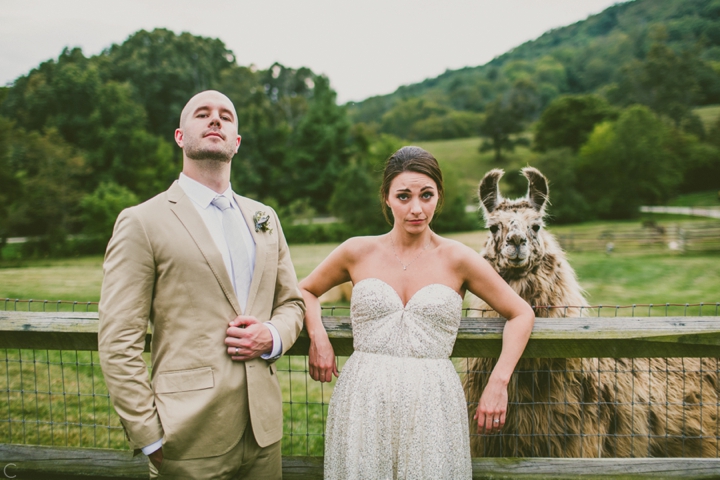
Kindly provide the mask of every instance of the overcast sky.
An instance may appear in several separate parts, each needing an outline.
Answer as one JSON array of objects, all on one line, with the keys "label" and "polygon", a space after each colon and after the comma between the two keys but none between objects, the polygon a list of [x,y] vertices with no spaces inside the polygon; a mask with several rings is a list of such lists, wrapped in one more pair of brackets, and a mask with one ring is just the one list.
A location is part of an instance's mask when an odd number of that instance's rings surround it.
[{"label": "overcast sky", "polygon": [[479,65],[553,28],[572,24],[619,2],[615,0],[265,0],[258,1],[228,0],[203,1],[192,0],[0,0],[0,84],[8,84],[45,60],[57,57],[64,47],[81,47],[87,56],[96,54],[114,43],[120,43],[139,29],[151,30],[158,27],[221,39],[235,54],[239,64],[266,68],[276,61],[288,67],[306,66],[329,77],[341,103],[393,92],[397,87],[439,75],[446,70]]}]

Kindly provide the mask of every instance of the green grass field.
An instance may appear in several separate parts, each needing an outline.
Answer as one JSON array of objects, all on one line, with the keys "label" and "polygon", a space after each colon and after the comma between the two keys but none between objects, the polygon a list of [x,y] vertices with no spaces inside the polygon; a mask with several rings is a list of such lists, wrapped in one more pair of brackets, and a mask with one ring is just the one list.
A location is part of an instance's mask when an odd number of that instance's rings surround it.
[{"label": "green grass field", "polygon": [[720,208],[720,190],[714,191],[699,192],[681,195],[678,196],[669,202],[668,203],[669,206],[707,207],[716,207]]},{"label": "green grass field", "polygon": [[[569,257],[578,274],[580,282],[587,291],[592,302],[605,304],[655,302],[685,302],[718,301],[720,296],[720,269],[711,266],[720,267],[720,255],[714,253],[683,255],[638,250],[631,252],[608,256],[601,252],[571,252]],[[0,268],[0,298],[46,300],[74,300],[80,302],[99,301],[102,278],[102,256],[68,259],[32,260],[12,263],[10,267]],[[291,245],[290,249],[298,278],[304,278],[335,248],[337,244],[317,244],[313,245]],[[574,234],[599,235],[605,231],[623,231],[640,228],[640,220],[633,221],[597,222],[551,227],[550,231],[560,235]],[[657,218],[657,224],[688,226],[699,223],[708,223],[707,219],[647,214],[646,218]],[[447,235],[479,251],[482,247],[486,232],[479,231]],[[701,280],[697,288],[688,289],[688,279],[694,275]],[[32,309],[42,309],[42,303],[38,302]],[[624,285],[615,289],[613,285]]]},{"label": "green grass field", "polygon": [[720,117],[720,105],[710,105],[693,109],[694,113],[698,115],[703,123],[706,130],[710,130],[714,126],[716,125],[718,120]]}]

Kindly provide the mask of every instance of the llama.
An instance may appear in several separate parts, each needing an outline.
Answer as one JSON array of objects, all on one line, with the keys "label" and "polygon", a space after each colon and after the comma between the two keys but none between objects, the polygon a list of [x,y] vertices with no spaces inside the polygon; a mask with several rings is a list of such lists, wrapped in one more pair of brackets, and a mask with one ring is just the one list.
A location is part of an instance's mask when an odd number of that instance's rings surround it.
[{"label": "llama", "polygon": [[[473,435],[471,442],[473,456],[618,457],[670,456],[715,457],[718,453],[718,365],[716,359],[551,359],[521,359],[508,388],[509,404],[503,435]],[[490,233],[481,254],[522,298],[535,307],[536,317],[579,317],[582,313],[579,306],[588,306],[576,275],[554,237],[545,230],[544,217],[549,193],[547,179],[536,169],[527,166],[522,171],[529,184],[527,196],[513,201],[500,196],[498,183],[504,172],[498,168],[488,172],[479,184],[480,204]],[[468,399],[470,419],[496,359],[468,359],[468,372],[462,382]],[[482,300],[475,299],[474,308],[490,309]],[[560,305],[570,308],[542,308]]]}]

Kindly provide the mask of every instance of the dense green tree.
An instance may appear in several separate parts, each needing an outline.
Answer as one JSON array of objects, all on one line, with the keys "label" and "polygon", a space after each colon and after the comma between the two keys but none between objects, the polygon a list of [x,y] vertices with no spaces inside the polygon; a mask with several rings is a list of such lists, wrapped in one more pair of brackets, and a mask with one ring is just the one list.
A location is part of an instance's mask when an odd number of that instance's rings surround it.
[{"label": "dense green tree", "polygon": [[133,100],[133,88],[130,84],[111,81],[103,82],[97,65],[85,57],[79,49],[64,50],[57,61],[45,62],[25,76],[17,80],[1,108],[6,115],[16,118],[20,127],[29,130],[41,131],[54,128],[66,142],[82,150],[88,166],[86,182],[82,183],[82,189],[91,189],[97,181],[114,181],[131,189],[146,198],[168,185],[175,172],[170,144],[148,132],[147,118],[143,107]]},{"label": "dense green tree", "polygon": [[638,103],[646,105],[661,115],[667,116],[679,127],[682,121],[690,114],[692,106],[696,104],[700,94],[700,87],[697,78],[694,74],[702,63],[692,51],[678,54],[665,42],[665,34],[661,28],[654,33],[654,42],[644,60],[633,60],[622,69],[622,79],[612,96],[615,100],[627,104]]},{"label": "dense green tree", "polygon": [[298,198],[310,198],[311,205],[319,211],[325,211],[337,180],[348,161],[347,137],[349,126],[345,109],[335,103],[336,94],[330,87],[329,80],[323,76],[316,76],[314,82],[313,96],[309,103],[307,112],[292,132],[286,161],[281,172],[284,182],[278,196],[287,203]]},{"label": "dense green tree", "polygon": [[13,230],[13,220],[10,214],[13,204],[22,201],[21,193],[22,187],[21,180],[23,179],[13,167],[11,159],[12,152],[14,148],[14,142],[17,134],[13,122],[12,122],[0,116],[0,257],[1,259],[2,250]]},{"label": "dense green tree", "polygon": [[79,210],[79,203],[82,196],[81,182],[87,173],[86,160],[76,149],[67,143],[55,129],[49,129],[45,133],[27,132],[15,128],[9,154],[8,162],[11,169],[21,181],[19,190],[9,209],[9,218],[13,226],[13,234],[24,236],[40,236],[42,240],[38,244],[42,252],[50,252],[61,250],[67,234],[78,230]]},{"label": "dense green tree", "polygon": [[479,134],[486,139],[479,148],[481,152],[493,150],[494,154],[494,158],[497,163],[503,160],[503,151],[513,151],[515,147],[524,141],[514,136],[524,130],[523,116],[513,105],[498,99],[490,104],[485,113],[485,117],[480,124]]},{"label": "dense green tree", "polygon": [[160,28],[151,31],[139,30],[121,44],[112,45],[94,60],[99,65],[103,79],[131,83],[136,93],[136,99],[145,109],[148,120],[147,131],[169,142],[178,123],[180,111],[191,96],[203,90],[217,88],[223,72],[235,63],[234,55],[220,40],[197,36],[185,32],[178,34],[166,29]]},{"label": "dense green tree", "polygon": [[526,123],[535,118],[541,108],[541,99],[536,85],[529,79],[520,76],[515,82],[514,87],[504,95],[488,105],[485,114],[485,119],[481,121],[479,130],[480,136],[486,139],[480,146],[480,152],[493,150],[496,163],[503,160],[502,151],[513,151],[517,145],[526,145],[530,142],[526,138],[515,135],[524,131]]},{"label": "dense green tree", "polygon": [[479,222],[477,217],[466,212],[467,196],[464,190],[460,188],[460,182],[457,174],[449,168],[443,168],[443,180],[445,195],[444,201],[442,206],[436,213],[431,224],[431,228],[436,232],[440,233],[465,231],[479,228]]},{"label": "dense green tree", "polygon": [[413,127],[416,122],[435,116],[441,117],[451,111],[446,107],[442,107],[436,102],[432,100],[414,98],[397,102],[391,109],[382,116],[381,123],[381,128],[383,132],[402,138],[409,139],[415,139],[413,136]]},{"label": "dense green tree", "polygon": [[71,50],[66,48],[57,59],[44,62],[27,74],[17,79],[0,107],[1,114],[14,120],[21,129],[40,131],[45,128],[56,128],[67,142],[78,145],[86,141],[92,135],[88,133],[89,120],[93,110],[97,92],[101,84],[99,72],[83,54],[79,47]]},{"label": "dense green tree", "polygon": [[402,144],[396,137],[385,135],[378,135],[361,124],[353,128],[352,133],[354,150],[350,162],[343,171],[334,187],[334,191],[330,203],[330,211],[336,216],[351,227],[354,235],[376,234],[386,231],[390,228],[383,215],[382,210],[380,189],[385,161],[392,153],[401,148]]},{"label": "dense green tree", "polygon": [[[549,180],[549,189],[550,205],[548,209],[548,222],[555,224],[574,223],[586,221],[596,218],[593,210],[584,196],[585,182],[578,175],[577,154],[569,148],[561,148],[545,151],[530,164],[539,169]],[[523,186],[527,189],[527,183]]]},{"label": "dense green tree", "polygon": [[585,145],[581,148],[578,160],[577,177],[582,179],[584,196],[595,212],[602,218],[626,218],[636,216],[642,204],[660,205],[674,193],[682,179],[679,174],[680,161],[672,148],[672,132],[656,115],[644,106],[633,106],[622,112],[617,121],[598,124]]},{"label": "dense green tree", "polygon": [[88,138],[78,145],[85,150],[96,181],[111,181],[126,187],[135,192],[145,199],[168,187],[177,174],[180,165],[175,161],[171,144],[147,131],[147,119],[144,108],[131,100],[131,86],[111,81],[100,86],[94,98],[94,108],[89,118]]},{"label": "dense green tree", "polygon": [[441,139],[466,138],[475,135],[479,129],[484,116],[480,114],[472,112],[466,112],[452,111],[444,115],[432,115],[426,118],[416,121],[412,126],[408,138],[428,140]]},{"label": "dense green tree", "polygon": [[617,115],[604,98],[595,95],[566,95],[557,98],[543,111],[534,129],[534,149],[543,152],[552,149],[567,147],[576,153],[586,141],[596,124]]},{"label": "dense green tree", "polygon": [[82,199],[80,205],[83,224],[83,233],[97,238],[103,243],[107,243],[111,237],[116,219],[119,213],[124,209],[139,203],[139,198],[129,189],[112,182],[103,182],[90,194],[86,194]]},{"label": "dense green tree", "polygon": [[718,190],[720,186],[720,127],[720,116],[716,121],[716,126],[710,129],[708,137],[709,143],[701,142],[697,136],[680,130],[675,130],[671,138],[670,148],[681,161],[680,168],[678,172],[681,182],[678,188],[682,193],[712,190]]},{"label": "dense green tree", "polygon": [[220,88],[234,102],[238,114],[239,132],[242,137],[241,147],[233,162],[232,185],[246,195],[287,206],[299,199],[299,185],[288,181],[288,170],[291,159],[289,147],[293,132],[309,109],[309,102],[313,95],[315,84],[311,73],[307,68],[293,69],[275,64],[265,71],[259,71],[252,68],[236,66],[225,71],[221,79]]}]

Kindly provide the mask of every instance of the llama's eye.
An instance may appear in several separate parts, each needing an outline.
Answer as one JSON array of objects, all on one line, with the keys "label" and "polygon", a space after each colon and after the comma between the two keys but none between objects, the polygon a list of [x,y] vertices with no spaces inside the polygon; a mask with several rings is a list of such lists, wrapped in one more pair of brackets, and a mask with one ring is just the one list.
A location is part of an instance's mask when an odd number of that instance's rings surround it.
[{"label": "llama's eye", "polygon": [[497,232],[499,228],[497,225],[493,225],[489,227],[490,232],[494,234],[497,233]]},{"label": "llama's eye", "polygon": [[534,225],[533,224],[532,229],[534,232],[538,232],[540,229],[540,225]]}]

